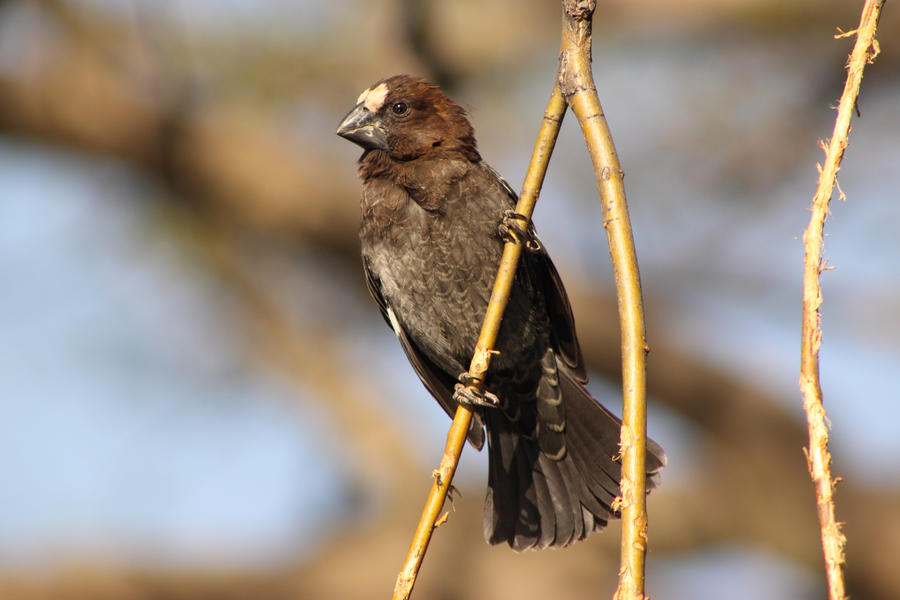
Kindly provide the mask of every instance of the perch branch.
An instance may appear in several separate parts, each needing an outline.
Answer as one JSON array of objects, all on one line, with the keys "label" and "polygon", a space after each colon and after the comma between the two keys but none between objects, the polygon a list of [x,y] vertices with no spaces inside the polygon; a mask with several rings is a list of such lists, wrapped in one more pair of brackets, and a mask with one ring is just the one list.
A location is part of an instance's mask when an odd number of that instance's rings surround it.
[{"label": "perch branch", "polygon": [[563,46],[560,58],[559,85],[582,129],[593,164],[602,203],[604,221],[615,279],[621,334],[623,393],[623,420],[621,437],[622,471],[620,507],[622,516],[621,560],[616,600],[636,600],[644,598],[644,563],[647,539],[645,456],[646,448],[646,345],[640,281],[621,169],[609,129],[599,101],[591,70],[591,21],[595,7],[594,0],[564,0]]},{"label": "perch branch", "polygon": [[[406,600],[410,595],[439,514],[445,499],[465,442],[472,414],[468,407],[460,405],[452,423],[441,463],[434,475],[434,481],[404,564],[397,578],[393,596],[393,600]],[[516,269],[523,247],[521,243],[512,241],[505,244],[497,275],[469,371],[473,381],[472,388],[480,392],[487,371],[503,313],[508,300]],[[558,89],[554,88],[546,109],[515,211],[530,220],[557,137],[566,106]]]}]

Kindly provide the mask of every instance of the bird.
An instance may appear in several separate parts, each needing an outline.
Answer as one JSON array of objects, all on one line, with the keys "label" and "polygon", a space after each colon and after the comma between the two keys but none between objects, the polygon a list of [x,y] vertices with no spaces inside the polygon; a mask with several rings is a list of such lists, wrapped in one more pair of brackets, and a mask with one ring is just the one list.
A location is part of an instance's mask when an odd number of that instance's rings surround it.
[{"label": "bird", "polygon": [[[562,280],[530,222],[514,211],[518,195],[498,173],[482,159],[466,111],[433,84],[420,77],[397,75],[380,80],[363,91],[335,133],[363,148],[357,170],[362,183],[360,235],[361,255],[368,289],[423,384],[451,418],[461,402],[474,410],[467,441],[480,451],[487,442],[489,468],[483,520],[484,537],[489,544],[507,544],[515,551],[567,546],[606,526],[609,520],[620,515],[613,502],[620,494],[619,420],[587,392],[588,376],[576,334],[573,314]],[[526,243],[497,337],[493,358],[480,394],[472,391],[467,371],[477,340],[504,245],[511,237]],[[667,457],[660,446],[648,438],[646,460],[648,489],[655,487]]]}]

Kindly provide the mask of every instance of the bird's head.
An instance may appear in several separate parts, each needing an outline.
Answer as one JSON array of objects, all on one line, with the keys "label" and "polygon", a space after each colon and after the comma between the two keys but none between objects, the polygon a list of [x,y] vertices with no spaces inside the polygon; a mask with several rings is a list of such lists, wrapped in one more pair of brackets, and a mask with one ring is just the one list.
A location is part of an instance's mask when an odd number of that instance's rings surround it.
[{"label": "bird's head", "polygon": [[342,121],[336,134],[361,146],[365,151],[385,151],[392,160],[407,161],[431,154],[444,154],[448,152],[459,152],[475,160],[478,155],[472,128],[465,115],[465,110],[447,97],[437,86],[422,79],[402,74],[381,80],[362,92],[355,106]]}]

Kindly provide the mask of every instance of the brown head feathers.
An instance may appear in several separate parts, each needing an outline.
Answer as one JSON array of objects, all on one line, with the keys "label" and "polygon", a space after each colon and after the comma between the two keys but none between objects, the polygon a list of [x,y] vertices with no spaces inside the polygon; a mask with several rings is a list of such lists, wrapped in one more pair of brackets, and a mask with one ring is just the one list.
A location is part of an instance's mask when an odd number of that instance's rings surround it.
[{"label": "brown head feathers", "polygon": [[396,75],[376,82],[358,97],[358,104],[362,104],[375,116],[386,136],[388,149],[384,150],[376,149],[368,150],[361,159],[362,170],[380,170],[389,163],[412,161],[423,158],[455,157],[475,161],[480,160],[472,127],[467,118],[465,110],[446,96],[437,86],[421,78],[404,75]]}]

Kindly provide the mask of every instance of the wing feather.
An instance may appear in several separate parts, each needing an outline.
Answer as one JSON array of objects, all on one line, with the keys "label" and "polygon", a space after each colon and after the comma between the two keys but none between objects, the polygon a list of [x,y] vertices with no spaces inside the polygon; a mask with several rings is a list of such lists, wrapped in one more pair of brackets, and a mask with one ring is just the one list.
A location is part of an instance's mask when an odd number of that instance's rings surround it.
[{"label": "wing feather", "polygon": [[[540,250],[523,254],[523,261],[527,261],[529,272],[534,274],[542,287],[546,299],[556,353],[569,368],[574,379],[582,384],[586,384],[588,380],[581,349],[577,337],[572,309],[562,281],[547,251],[541,245]],[[482,163],[490,175],[497,180],[510,198],[512,206],[516,204],[518,196],[506,180],[496,171],[486,163]]]}]

